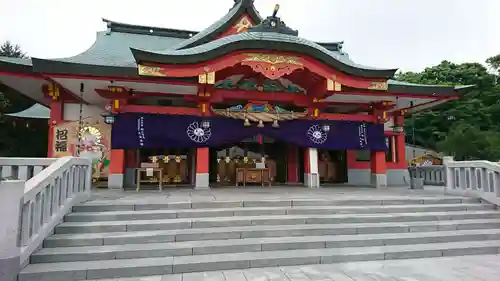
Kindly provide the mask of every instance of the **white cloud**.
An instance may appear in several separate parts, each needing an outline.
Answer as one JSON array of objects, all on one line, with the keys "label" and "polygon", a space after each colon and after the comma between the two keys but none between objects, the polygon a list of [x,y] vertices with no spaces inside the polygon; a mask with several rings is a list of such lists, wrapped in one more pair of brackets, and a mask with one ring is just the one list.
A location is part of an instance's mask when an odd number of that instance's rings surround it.
[{"label": "white cloud", "polygon": [[[482,62],[488,57],[500,53],[500,37],[498,33],[500,25],[500,0],[471,1],[467,0],[338,0],[254,0],[262,16],[270,15],[276,2],[281,5],[279,16],[291,27],[299,30],[301,37],[319,41],[345,41],[345,49],[357,63],[380,67],[399,67],[406,70],[419,70],[445,59],[457,62],[473,61]],[[6,0],[0,19],[0,41],[10,40],[20,45],[31,56],[45,58],[65,57],[75,55],[85,50],[95,41],[95,31],[106,29],[101,17],[128,23],[175,28],[201,30],[224,15],[233,4],[233,0],[184,0],[180,1],[154,0],[130,1],[104,0],[71,1],[63,0]]]}]

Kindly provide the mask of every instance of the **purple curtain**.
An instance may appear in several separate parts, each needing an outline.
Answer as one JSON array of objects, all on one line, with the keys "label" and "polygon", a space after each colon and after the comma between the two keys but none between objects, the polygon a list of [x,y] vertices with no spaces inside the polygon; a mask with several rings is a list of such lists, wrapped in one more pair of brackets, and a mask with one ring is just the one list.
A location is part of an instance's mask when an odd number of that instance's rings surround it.
[{"label": "purple curtain", "polygon": [[354,149],[387,150],[384,133],[384,128],[382,124],[376,124],[350,121],[304,120],[297,120],[280,122],[280,128],[274,128],[267,122],[263,128],[258,128],[254,122],[251,127],[243,127],[243,121],[221,117],[205,117],[185,115],[170,115],[136,114],[127,113],[117,116],[112,128],[112,135],[111,142],[112,148],[118,149],[155,148],[181,148],[204,147],[218,147],[232,144],[259,134],[264,135],[301,146],[335,150]]}]

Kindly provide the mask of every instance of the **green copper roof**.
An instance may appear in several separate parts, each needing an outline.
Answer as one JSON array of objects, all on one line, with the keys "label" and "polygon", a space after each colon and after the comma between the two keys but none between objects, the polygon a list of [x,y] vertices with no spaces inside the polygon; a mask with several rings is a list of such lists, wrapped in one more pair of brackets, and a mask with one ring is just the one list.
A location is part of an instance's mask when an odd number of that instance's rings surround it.
[{"label": "green copper roof", "polygon": [[32,73],[32,60],[29,58],[15,58],[0,56],[0,71],[5,70],[17,73]]},{"label": "green copper roof", "polygon": [[455,95],[467,92],[473,89],[476,85],[462,85],[458,86],[440,85],[436,85],[418,84],[401,81],[390,79],[387,81],[389,86],[388,91],[391,92],[402,93],[415,94],[419,94],[423,93],[437,95]]},{"label": "green copper roof", "polygon": [[162,36],[146,35],[133,34],[129,33],[109,32],[104,31],[97,33],[97,38],[95,42],[87,51],[75,56],[67,58],[55,59],[57,61],[86,64],[113,66],[135,66],[135,62],[130,52],[130,47],[143,48],[152,48],[157,50],[170,48],[186,39],[166,37]]},{"label": "green copper roof", "polygon": [[16,58],[10,57],[0,56],[0,61],[3,62],[12,63],[22,65],[30,66],[32,65],[31,60],[30,58]]},{"label": "green copper roof", "polygon": [[298,53],[308,55],[317,59],[324,63],[347,73],[369,77],[385,77],[389,78],[393,77],[396,69],[379,69],[355,64],[339,52],[333,52],[323,47],[318,44],[303,38],[286,34],[271,32],[246,32],[228,36],[188,49],[169,49],[159,52],[155,52],[151,50],[143,50],[131,48],[135,58],[139,62],[149,62],[185,64],[201,62],[216,58],[234,51],[241,50],[272,50]]},{"label": "green copper roof", "polygon": [[[131,30],[129,34],[122,23],[119,30],[124,32],[113,31],[112,30],[97,32],[97,37],[93,45],[87,50],[82,53],[72,57],[46,60],[42,59],[33,58],[33,72],[58,73],[68,73],[84,75],[94,75],[132,77],[137,77],[137,66],[129,48],[132,46],[139,48],[151,48],[157,50],[162,50],[174,47],[184,40],[184,38],[172,37],[164,36],[166,31],[158,32],[158,35],[154,35],[154,29],[152,34],[142,34],[139,31],[147,27],[137,27],[139,30]],[[133,27],[126,27],[130,29]]]},{"label": "green copper roof", "polygon": [[16,113],[6,114],[8,116],[20,118],[24,118],[43,119],[49,119],[50,117],[50,109],[42,105],[37,103],[38,104],[35,104],[29,108],[22,111]]},{"label": "green copper roof", "polygon": [[[57,68],[46,68],[41,65],[45,62],[52,62],[56,65],[61,66],[67,63],[94,66],[101,66],[124,67],[136,68],[136,63],[130,51],[130,47],[151,49],[156,50],[162,50],[174,47],[184,40],[184,38],[170,37],[163,36],[166,31],[158,32],[158,35],[150,34],[138,34],[137,30],[133,30],[129,33],[109,30],[98,32],[94,44],[84,52],[72,57],[52,59],[48,60],[40,59],[24,59],[0,57],[0,69],[5,68],[16,72],[27,71],[32,72],[31,66],[33,65],[34,71],[36,72],[65,72],[63,67],[61,71]],[[122,24],[119,30],[126,31]],[[69,69],[66,72],[72,73]]]}]

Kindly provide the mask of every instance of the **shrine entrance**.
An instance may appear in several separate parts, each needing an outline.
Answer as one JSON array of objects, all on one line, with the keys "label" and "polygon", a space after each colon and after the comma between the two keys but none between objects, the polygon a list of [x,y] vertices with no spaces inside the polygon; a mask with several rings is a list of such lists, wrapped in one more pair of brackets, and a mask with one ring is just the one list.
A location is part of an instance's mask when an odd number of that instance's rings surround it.
[{"label": "shrine entrance", "polygon": [[[286,143],[269,137],[259,135],[224,147],[210,148],[210,174],[209,176],[210,182],[216,186],[233,186],[242,184],[242,176],[246,169],[254,169],[260,174],[245,183],[250,184],[262,184],[262,180],[268,184],[283,184],[287,182],[287,158]],[[258,171],[260,169],[265,169],[265,175]],[[269,178],[260,179],[260,175]],[[254,176],[249,175],[250,178]]]},{"label": "shrine entrance", "polygon": [[138,154],[139,164],[137,168],[141,174],[140,178],[141,183],[146,184],[158,184],[160,180],[159,173],[151,173],[151,171],[161,171],[161,177],[162,185],[188,185],[193,183],[192,174],[194,162],[192,149],[163,149],[139,149]]},{"label": "shrine entrance", "polygon": [[346,150],[323,150],[319,149],[318,152],[318,170],[320,178],[320,183],[332,184],[341,183],[345,183],[348,181],[347,160]]}]

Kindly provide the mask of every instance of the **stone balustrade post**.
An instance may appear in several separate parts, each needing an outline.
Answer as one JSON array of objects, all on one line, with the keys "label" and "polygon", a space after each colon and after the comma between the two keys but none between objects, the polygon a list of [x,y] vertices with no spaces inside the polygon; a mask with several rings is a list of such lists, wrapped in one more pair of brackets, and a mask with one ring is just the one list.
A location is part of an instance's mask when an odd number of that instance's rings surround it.
[{"label": "stone balustrade post", "polygon": [[450,190],[453,189],[454,181],[454,171],[451,169],[450,169],[448,164],[454,161],[454,157],[452,156],[445,156],[442,161],[444,168],[445,188],[445,192]]},{"label": "stone balustrade post", "polygon": [[445,164],[445,167],[448,163],[454,161],[454,160],[453,156],[444,156],[442,160],[444,166]]},{"label": "stone balustrade post", "polygon": [[4,181],[0,182],[0,212],[1,216],[0,231],[0,280],[5,281],[16,281],[20,268],[20,262],[21,246],[20,237],[21,227],[20,225],[22,212],[23,200],[25,185],[25,181],[15,180],[10,181]]}]

